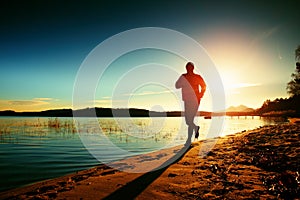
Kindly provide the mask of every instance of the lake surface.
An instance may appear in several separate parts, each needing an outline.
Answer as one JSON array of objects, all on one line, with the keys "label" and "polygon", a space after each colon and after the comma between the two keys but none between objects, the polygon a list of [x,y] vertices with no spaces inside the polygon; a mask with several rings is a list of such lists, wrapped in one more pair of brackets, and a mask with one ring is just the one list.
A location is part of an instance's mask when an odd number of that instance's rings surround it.
[{"label": "lake surface", "polygon": [[[177,145],[184,144],[187,134],[187,128],[182,117],[162,118],[83,118],[77,121],[72,118],[10,117],[0,117],[0,191],[2,191],[22,186],[46,179],[57,177],[85,169],[113,160],[117,160],[125,156],[118,152],[126,152],[126,156],[146,153]],[[265,119],[257,117],[252,118],[238,117],[231,118],[226,117],[224,123],[223,131],[216,136],[222,136],[256,128],[261,126],[273,124],[284,123],[284,120],[272,119]],[[209,132],[214,130],[210,129],[212,120],[199,117],[196,120],[200,127],[200,139],[204,139],[210,137]],[[96,149],[100,152],[106,152],[101,155],[101,159],[97,159],[89,153]]]}]

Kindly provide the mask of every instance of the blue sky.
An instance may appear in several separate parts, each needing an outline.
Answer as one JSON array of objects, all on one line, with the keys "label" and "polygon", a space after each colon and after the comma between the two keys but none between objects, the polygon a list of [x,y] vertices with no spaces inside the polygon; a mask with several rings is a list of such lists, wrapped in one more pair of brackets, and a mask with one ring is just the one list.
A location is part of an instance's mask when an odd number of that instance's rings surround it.
[{"label": "blue sky", "polygon": [[[256,108],[261,106],[264,100],[287,96],[285,88],[295,67],[294,50],[300,43],[300,15],[298,11],[300,2],[294,1],[231,1],[221,2],[215,1],[71,1],[0,1],[0,22],[1,26],[0,37],[0,110],[9,110],[24,111],[63,108],[71,108],[73,88],[77,72],[86,56],[100,43],[111,36],[130,29],[141,27],[160,27],[172,29],[186,34],[201,44],[206,50],[215,63],[224,82],[228,106],[242,104]],[[105,107],[111,105],[102,102],[111,97],[98,95],[97,100],[97,106]],[[131,106],[149,108],[141,103],[149,104],[146,98]],[[203,100],[203,109],[209,109],[208,105],[210,100],[208,98]],[[138,92],[160,92],[148,87]],[[166,107],[166,109],[181,109],[177,107]],[[169,80],[171,85],[176,80]],[[177,69],[183,63],[178,63]],[[156,99],[152,94],[151,100]],[[111,91],[108,86],[106,92]],[[107,80],[112,76],[108,74]],[[166,102],[161,105],[171,104]],[[181,72],[184,73],[184,65]]]}]

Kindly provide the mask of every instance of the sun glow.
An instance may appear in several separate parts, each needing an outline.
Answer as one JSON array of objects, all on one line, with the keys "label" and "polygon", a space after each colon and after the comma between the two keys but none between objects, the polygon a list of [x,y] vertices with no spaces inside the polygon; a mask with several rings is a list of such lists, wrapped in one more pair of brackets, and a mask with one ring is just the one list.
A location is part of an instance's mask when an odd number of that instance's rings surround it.
[{"label": "sun glow", "polygon": [[[274,65],[280,64],[279,62],[275,62],[278,57],[278,55],[273,54],[273,50],[266,46],[267,42],[281,29],[278,26],[272,27],[261,32],[254,32],[240,26],[233,27],[228,25],[222,26],[213,27],[202,34],[198,41],[203,45],[215,64],[218,70],[223,82],[226,98],[227,106],[244,104],[250,107],[257,108],[261,106],[266,96],[266,88],[278,81],[273,78],[268,78],[272,73],[274,77],[280,77],[280,71],[274,70]],[[276,96],[275,91],[273,96]]]}]

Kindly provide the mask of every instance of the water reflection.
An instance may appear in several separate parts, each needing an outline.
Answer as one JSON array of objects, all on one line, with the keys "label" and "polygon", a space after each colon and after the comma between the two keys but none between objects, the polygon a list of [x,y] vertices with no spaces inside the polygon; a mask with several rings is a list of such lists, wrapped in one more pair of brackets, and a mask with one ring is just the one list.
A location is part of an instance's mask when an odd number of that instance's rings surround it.
[{"label": "water reflection", "polygon": [[[95,134],[99,133],[99,130],[112,141],[117,144],[132,143],[130,144],[146,141],[152,143],[163,142],[164,144],[175,140],[175,144],[179,144],[186,139],[186,132],[187,130],[181,117],[165,118],[99,118],[99,123],[96,128],[95,125],[91,124],[89,118],[76,123],[72,118],[38,118],[30,117],[26,118],[16,117],[0,117],[0,143],[14,143],[27,142],[31,143],[38,140],[45,140],[60,139],[65,140],[69,138],[74,138],[74,135],[78,133]],[[221,136],[229,135],[234,133],[252,129],[262,126],[282,123],[286,123],[288,119],[280,118],[260,117],[256,116],[254,117],[227,117],[224,126]],[[211,120],[198,117],[196,120],[199,125],[200,123],[200,139],[205,139],[211,124]]]}]

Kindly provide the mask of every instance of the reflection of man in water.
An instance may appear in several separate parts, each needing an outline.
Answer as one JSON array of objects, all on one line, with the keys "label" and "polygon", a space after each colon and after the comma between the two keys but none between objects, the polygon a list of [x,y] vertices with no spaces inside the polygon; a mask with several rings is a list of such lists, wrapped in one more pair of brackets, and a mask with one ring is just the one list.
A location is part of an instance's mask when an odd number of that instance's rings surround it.
[{"label": "reflection of man in water", "polygon": [[[186,144],[186,145],[190,145],[191,143],[191,139],[193,132],[194,130],[195,132],[195,138],[198,138],[199,134],[199,129],[200,127],[195,125],[194,121],[194,117],[196,116],[200,102],[200,101],[204,94],[206,90],[206,85],[203,79],[200,75],[196,74],[193,72],[194,68],[194,64],[190,62],[189,61],[186,65],[186,67],[187,73],[180,76],[175,85],[177,89],[181,88],[182,90],[182,100],[184,101],[185,113],[185,119],[186,123],[188,126],[188,138]],[[199,85],[201,88],[201,92],[199,92]]]}]

